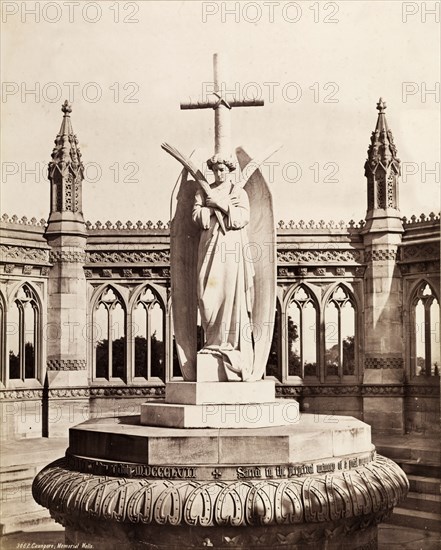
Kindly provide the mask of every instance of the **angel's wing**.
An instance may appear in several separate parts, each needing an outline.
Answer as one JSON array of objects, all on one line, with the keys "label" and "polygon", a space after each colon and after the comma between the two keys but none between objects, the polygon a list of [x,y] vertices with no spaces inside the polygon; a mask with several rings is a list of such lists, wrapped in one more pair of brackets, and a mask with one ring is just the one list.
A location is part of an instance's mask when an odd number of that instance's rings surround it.
[{"label": "angel's wing", "polygon": [[195,181],[187,181],[188,174],[187,170],[183,170],[177,198],[176,209],[171,223],[170,242],[171,270],[171,291],[174,330],[177,352],[184,381],[196,381],[197,325],[197,258],[200,233],[197,227],[192,221],[191,215],[196,191],[199,186]]},{"label": "angel's wing", "polygon": [[[250,204],[250,222],[248,226],[249,242],[258,246],[261,254],[256,256],[256,260],[253,264],[255,272],[254,285],[254,299],[252,315],[252,322],[256,329],[254,361],[252,380],[259,380],[264,374],[271,345],[276,305],[276,263],[277,259],[276,252],[276,236],[271,193],[265,180],[260,171],[256,170],[252,173],[244,187],[248,195]],[[241,170],[252,160],[245,151],[240,147],[235,150]]]}]

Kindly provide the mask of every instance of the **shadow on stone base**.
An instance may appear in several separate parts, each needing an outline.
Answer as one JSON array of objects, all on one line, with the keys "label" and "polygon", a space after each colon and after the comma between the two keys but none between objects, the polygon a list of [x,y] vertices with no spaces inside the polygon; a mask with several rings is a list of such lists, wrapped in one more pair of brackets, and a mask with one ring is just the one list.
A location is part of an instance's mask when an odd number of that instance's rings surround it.
[{"label": "shadow on stone base", "polygon": [[377,524],[386,519],[386,513],[317,524],[282,525],[278,526],[228,527],[206,527],[134,525],[128,526],[109,521],[82,521],[77,524],[70,519],[55,516],[57,520],[66,522],[66,544],[74,545],[84,549],[97,550],[189,550],[209,548],[215,550],[219,549],[264,550],[276,549],[293,550],[377,550]]}]

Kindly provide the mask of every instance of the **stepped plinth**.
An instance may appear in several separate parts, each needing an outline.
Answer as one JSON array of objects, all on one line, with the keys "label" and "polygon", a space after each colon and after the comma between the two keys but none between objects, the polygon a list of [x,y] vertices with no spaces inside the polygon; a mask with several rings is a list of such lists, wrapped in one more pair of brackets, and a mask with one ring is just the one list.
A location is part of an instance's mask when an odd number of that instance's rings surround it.
[{"label": "stepped plinth", "polygon": [[296,400],[275,399],[275,382],[269,380],[252,382],[174,382],[166,384],[166,392],[165,403],[146,403],[141,406],[141,425],[186,428],[257,428],[281,426],[287,426],[296,422],[299,417],[299,406]]},{"label": "stepped plinth", "polygon": [[[263,381],[252,383],[217,383],[213,394],[212,382],[180,382],[167,385],[165,404],[145,403],[140,415],[91,419],[70,429],[69,447],[64,457],[46,467],[35,479],[33,487],[34,498],[51,511],[52,516],[66,527],[66,542],[70,544],[92,544],[95,549],[134,549],[247,548],[352,549],[376,546],[377,526],[406,495],[408,486],[406,476],[394,462],[377,455],[371,440],[370,426],[355,418],[329,415],[300,414],[295,400],[275,400],[274,382]],[[274,408],[288,406],[295,412],[290,419],[282,418],[279,425],[242,418],[244,407],[253,405],[255,410],[270,410],[269,403]],[[171,412],[174,407],[182,411],[198,410],[205,424],[194,427],[182,426],[182,417]],[[210,407],[216,426],[202,416],[203,407]],[[228,421],[222,424],[222,413]]]}]

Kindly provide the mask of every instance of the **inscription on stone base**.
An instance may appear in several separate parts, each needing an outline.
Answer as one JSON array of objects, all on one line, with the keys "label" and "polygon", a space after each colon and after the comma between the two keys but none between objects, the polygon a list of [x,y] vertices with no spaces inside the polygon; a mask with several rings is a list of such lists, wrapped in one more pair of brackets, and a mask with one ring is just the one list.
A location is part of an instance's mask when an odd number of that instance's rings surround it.
[{"label": "inscription on stone base", "polygon": [[81,472],[120,477],[179,480],[180,479],[208,480],[217,479],[224,481],[255,479],[287,479],[304,477],[317,474],[324,474],[350,470],[367,464],[375,460],[376,454],[374,450],[368,453],[355,454],[309,462],[290,464],[264,464],[225,466],[221,465],[209,466],[152,465],[104,461],[84,458],[67,454],[67,464],[73,469]]},{"label": "inscription on stone base", "polygon": [[116,523],[124,524],[133,529],[135,525],[182,526],[204,526],[208,537],[211,528],[232,526],[236,529],[247,526],[254,528],[260,526],[280,528],[281,524],[314,524],[314,529],[328,521],[343,520],[357,516],[365,521],[369,515],[387,512],[405,498],[408,490],[408,482],[404,473],[397,465],[384,457],[376,456],[374,461],[350,470],[286,479],[236,479],[232,482],[214,478],[208,481],[158,479],[122,478],[78,472],[69,467],[65,459],[58,460],[39,473],[33,484],[33,496],[37,502],[54,512],[76,520],[80,524],[89,519],[106,521],[106,526]]}]

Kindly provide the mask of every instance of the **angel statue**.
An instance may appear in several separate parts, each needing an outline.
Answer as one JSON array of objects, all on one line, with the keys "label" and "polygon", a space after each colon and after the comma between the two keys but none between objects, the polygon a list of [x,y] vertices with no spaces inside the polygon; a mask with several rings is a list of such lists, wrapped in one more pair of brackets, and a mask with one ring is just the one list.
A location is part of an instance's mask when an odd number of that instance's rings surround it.
[{"label": "angel statue", "polygon": [[[209,184],[202,173],[191,161],[166,142],[161,146],[184,166],[178,191],[176,209],[172,218],[170,240],[171,262],[171,290],[174,332],[178,358],[184,381],[257,381],[263,376],[271,345],[275,311],[276,274],[275,233],[271,193],[259,169],[264,160],[276,151],[263,155],[261,160],[252,160],[241,147],[235,150],[242,176],[233,182],[231,174],[237,164],[230,159],[230,115],[232,107],[263,106],[263,100],[234,98],[228,101],[222,90],[227,65],[224,56],[214,53],[214,92],[206,100],[181,103],[181,109],[212,108],[215,114],[215,154],[206,163],[213,173],[215,181]],[[199,316],[204,340],[198,344],[197,330]]]},{"label": "angel statue", "polygon": [[[177,204],[171,227],[171,282],[173,317],[177,352],[184,380],[256,381],[262,378],[270,349],[275,310],[276,265],[275,260],[275,234],[271,193],[258,167],[262,163],[253,160],[240,148],[235,151],[244,175],[237,184],[232,181],[231,174],[236,165],[229,159],[216,154],[207,161],[208,168],[214,172],[214,183],[208,184],[200,170],[169,145],[163,143],[163,148],[181,162],[184,166],[177,198]],[[197,351],[197,330],[198,310],[205,339],[201,348]],[[189,181],[189,172],[194,179]]]}]

